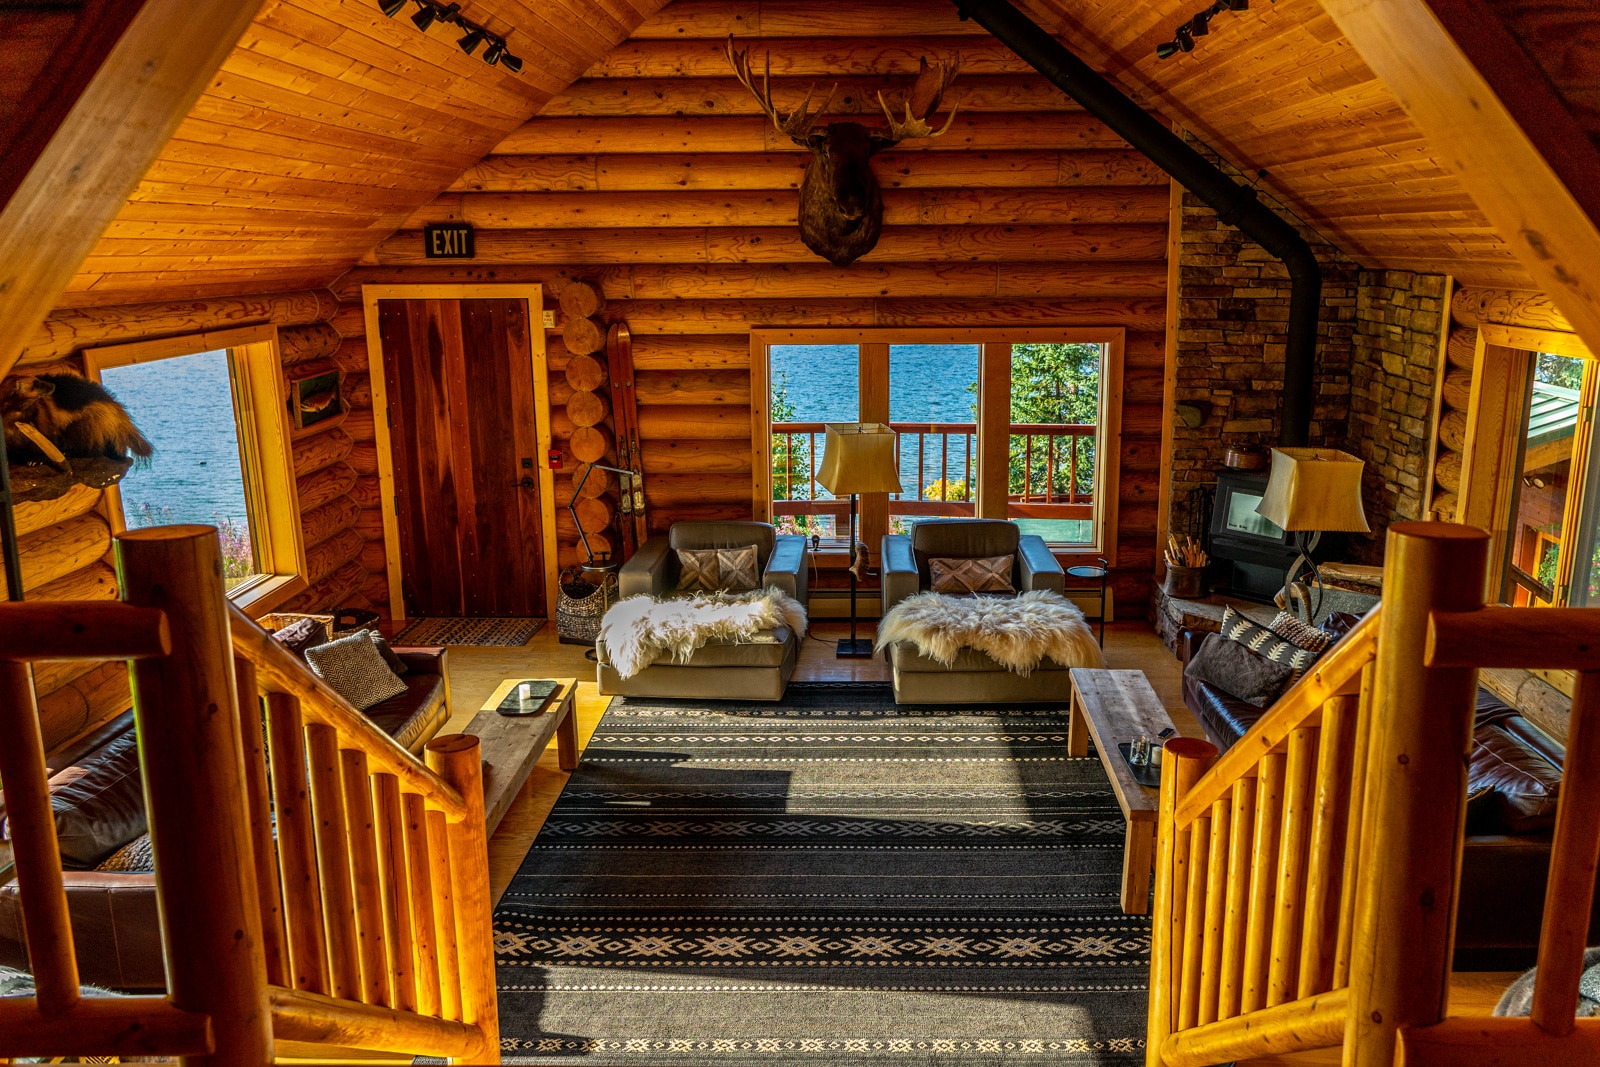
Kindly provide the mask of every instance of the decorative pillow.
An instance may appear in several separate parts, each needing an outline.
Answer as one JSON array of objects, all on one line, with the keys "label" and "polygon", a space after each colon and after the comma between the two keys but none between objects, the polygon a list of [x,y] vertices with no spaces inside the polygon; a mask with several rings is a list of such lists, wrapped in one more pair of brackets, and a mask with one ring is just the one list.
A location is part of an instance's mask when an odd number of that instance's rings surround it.
[{"label": "decorative pillow", "polygon": [[1333,644],[1335,639],[1332,634],[1302,622],[1290,612],[1280,610],[1269,625],[1270,630],[1298,647],[1319,654],[1324,652]]},{"label": "decorative pillow", "polygon": [[307,650],[306,659],[311,670],[358,710],[364,710],[406,691],[406,685],[390,668],[366,632],[362,631]]},{"label": "decorative pillow", "polygon": [[397,675],[404,675],[407,671],[407,666],[394,651],[388,641],[375,630],[368,629],[360,631],[368,634],[380,654],[393,672]]},{"label": "decorative pillow", "polygon": [[[50,778],[49,787],[63,869],[91,870],[111,853],[146,832],[147,827],[136,734],[130,730]],[[9,837],[9,824],[0,836]]]},{"label": "decorative pillow", "polygon": [[679,591],[713,591],[746,592],[756,589],[759,583],[757,547],[753,546],[731,549],[677,550],[681,571],[678,586]]},{"label": "decorative pillow", "polygon": [[758,584],[757,561],[759,556],[754,545],[736,549],[718,549],[716,553],[720,587],[730,592],[747,592],[756,589]]},{"label": "decorative pillow", "polygon": [[97,866],[95,870],[105,872],[136,873],[154,873],[153,850],[150,835],[145,833],[118,849]]},{"label": "decorative pillow", "polygon": [[275,632],[271,635],[304,662],[308,649],[326,643],[328,639],[326,627],[314,618],[302,618]]},{"label": "decorative pillow", "polygon": [[1297,675],[1293,668],[1258,655],[1243,644],[1226,640],[1205,640],[1184,670],[1185,676],[1194,681],[1205,682],[1246,703],[1265,708],[1274,703]]},{"label": "decorative pillow", "polygon": [[720,571],[716,549],[692,550],[678,549],[677,554],[680,564],[680,576],[677,588],[681,591],[713,591],[719,588]]},{"label": "decorative pillow", "polygon": [[1299,679],[1318,657],[1318,653],[1300,647],[1279,635],[1269,628],[1253,621],[1239,613],[1230,606],[1225,608],[1221,629],[1222,636],[1229,641],[1238,643],[1268,660],[1290,667],[1293,673],[1289,685]]},{"label": "decorative pillow", "polygon": [[938,593],[956,594],[969,593],[1012,593],[1016,591],[1011,581],[1014,559],[1013,553],[1001,556],[961,558],[930,558],[929,563],[931,591]]}]

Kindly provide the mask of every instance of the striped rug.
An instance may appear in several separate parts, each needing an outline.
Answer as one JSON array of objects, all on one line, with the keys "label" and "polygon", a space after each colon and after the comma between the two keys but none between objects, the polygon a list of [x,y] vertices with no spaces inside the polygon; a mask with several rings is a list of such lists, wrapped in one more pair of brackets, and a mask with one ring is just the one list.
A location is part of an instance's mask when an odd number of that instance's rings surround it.
[{"label": "striped rug", "polygon": [[544,619],[511,617],[503,618],[425,617],[414,621],[392,639],[391,644],[417,646],[481,646],[522,647],[546,624]]},{"label": "striped rug", "polygon": [[1098,760],[1068,756],[1066,708],[896,708],[887,686],[792,686],[781,705],[616,699],[606,712],[583,758],[495,913],[504,1062],[645,1065],[951,1064],[1142,1064],[1149,924],[1117,908],[1123,822]]}]

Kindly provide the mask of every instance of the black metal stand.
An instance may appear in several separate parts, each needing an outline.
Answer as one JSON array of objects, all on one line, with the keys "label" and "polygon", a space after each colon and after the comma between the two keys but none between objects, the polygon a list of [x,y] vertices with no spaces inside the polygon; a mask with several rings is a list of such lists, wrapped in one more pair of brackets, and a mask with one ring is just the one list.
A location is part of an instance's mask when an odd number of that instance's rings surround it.
[{"label": "black metal stand", "polygon": [[3,557],[4,572],[6,580],[8,599],[12,601],[22,601],[24,596],[19,547],[15,524],[8,455],[2,438],[0,438],[0,553]]},{"label": "black metal stand", "polygon": [[850,494],[849,530],[850,617],[850,638],[837,641],[836,658],[871,658],[873,654],[873,641],[863,638],[857,638],[857,616],[856,612],[857,582],[856,572],[858,539],[856,530],[857,518],[857,494]]}]

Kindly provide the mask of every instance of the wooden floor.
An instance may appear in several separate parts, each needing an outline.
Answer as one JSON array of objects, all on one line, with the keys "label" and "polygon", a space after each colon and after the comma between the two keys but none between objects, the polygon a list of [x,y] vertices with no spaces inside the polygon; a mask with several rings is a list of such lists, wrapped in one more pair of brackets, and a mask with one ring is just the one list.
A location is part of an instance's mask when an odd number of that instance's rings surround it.
[{"label": "wooden floor", "polygon": [[[586,746],[609,700],[598,693],[593,662],[585,658],[583,647],[561,644],[548,626],[523,648],[456,647],[450,650],[450,682],[454,713],[442,732],[459,732],[501,681],[511,676],[574,677],[579,679],[576,708],[580,746]],[[550,745],[489,843],[491,887],[496,901],[505,890],[569,777],[558,768],[554,743]],[[1106,662],[1111,668],[1143,670],[1183,736],[1204,736],[1182,701],[1180,665],[1145,622],[1127,622],[1108,625],[1105,641]],[[826,681],[889,681],[888,666],[880,659],[836,659],[833,641],[849,632],[846,624],[820,621],[804,643],[795,680]],[[1452,1014],[1487,1014],[1515,974],[1455,974],[1451,990]],[[1238,1067],[1282,1067],[1338,1064],[1339,1052],[1333,1051],[1241,1061]],[[860,633],[870,637],[870,622]]]}]

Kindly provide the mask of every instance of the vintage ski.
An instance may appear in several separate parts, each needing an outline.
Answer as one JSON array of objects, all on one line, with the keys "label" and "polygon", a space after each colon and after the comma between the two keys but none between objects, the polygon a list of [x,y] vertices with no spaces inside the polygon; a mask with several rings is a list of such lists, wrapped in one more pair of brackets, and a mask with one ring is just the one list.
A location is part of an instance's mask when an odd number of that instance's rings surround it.
[{"label": "vintage ski", "polygon": [[627,496],[619,506],[625,554],[630,555],[648,536],[643,485],[643,466],[637,426],[636,398],[631,348],[631,336],[626,324],[617,323],[610,327],[606,345],[618,465],[631,471]]}]

